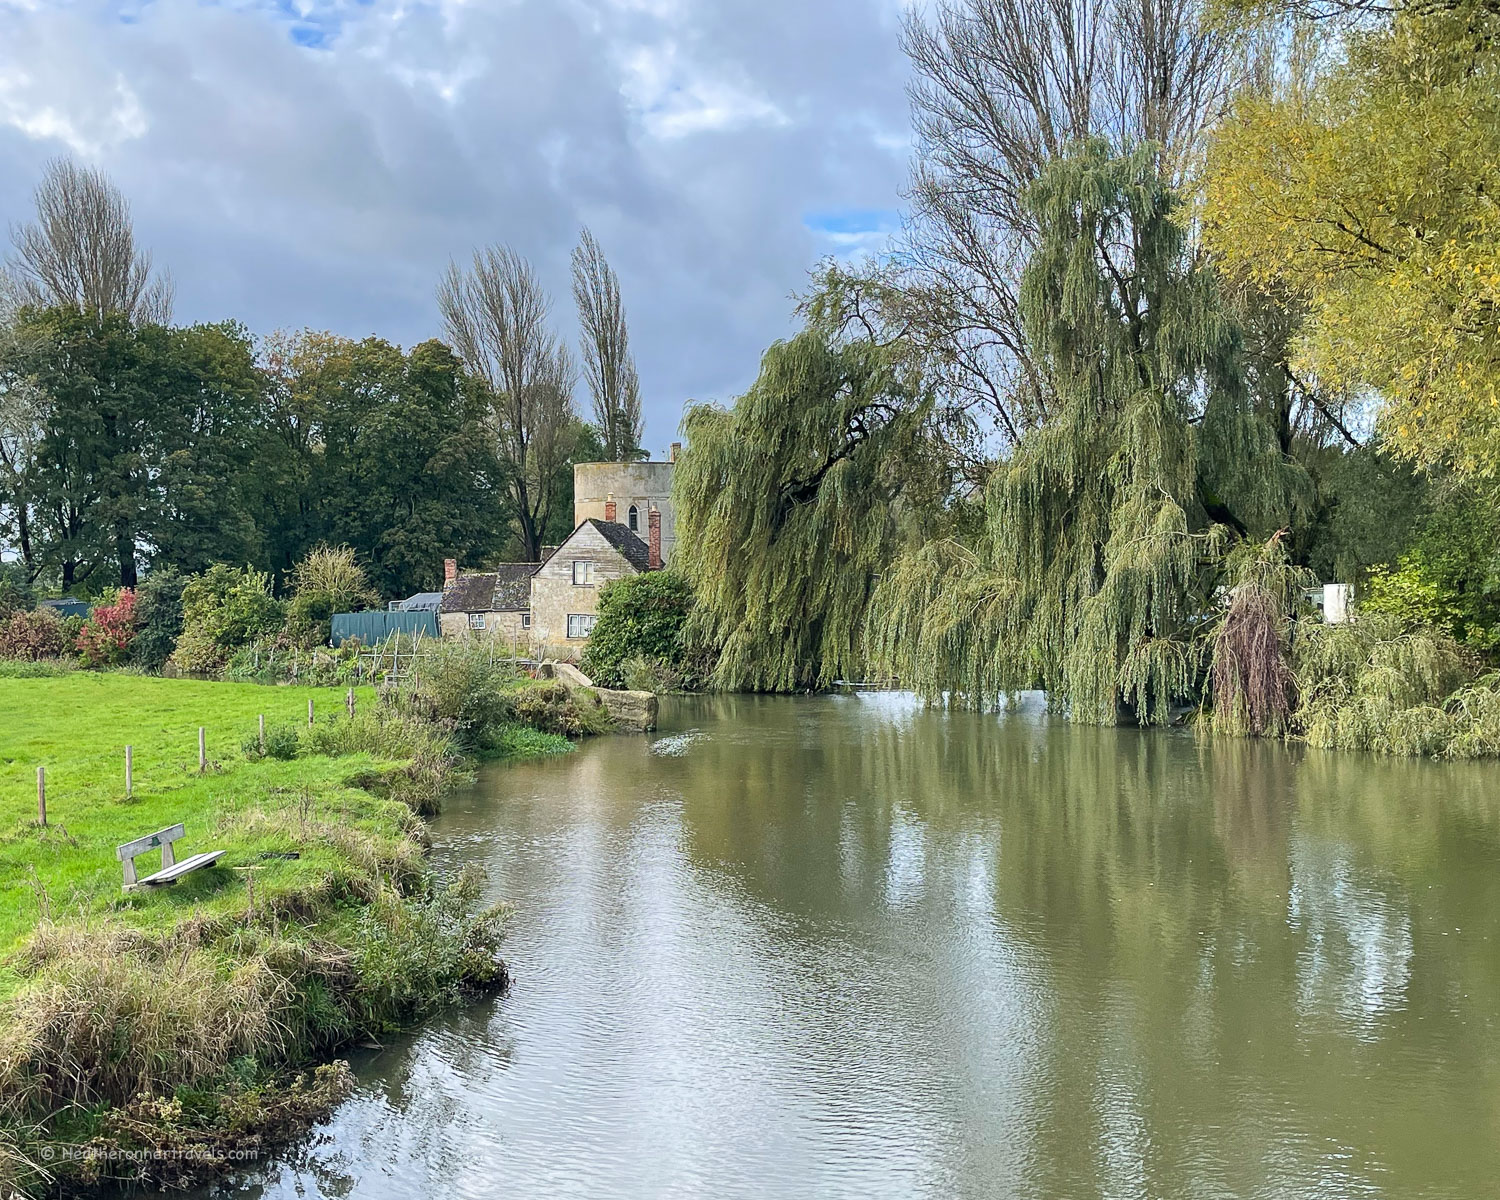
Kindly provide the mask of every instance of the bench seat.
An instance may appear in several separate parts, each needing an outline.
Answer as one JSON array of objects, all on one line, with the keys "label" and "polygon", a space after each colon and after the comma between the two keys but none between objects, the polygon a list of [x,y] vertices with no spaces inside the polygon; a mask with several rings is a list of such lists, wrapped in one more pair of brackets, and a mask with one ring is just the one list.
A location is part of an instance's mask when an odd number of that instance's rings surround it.
[{"label": "bench seat", "polygon": [[195,855],[140,880],[139,886],[159,886],[173,883],[178,879],[192,872],[212,865],[227,852],[220,850]]}]

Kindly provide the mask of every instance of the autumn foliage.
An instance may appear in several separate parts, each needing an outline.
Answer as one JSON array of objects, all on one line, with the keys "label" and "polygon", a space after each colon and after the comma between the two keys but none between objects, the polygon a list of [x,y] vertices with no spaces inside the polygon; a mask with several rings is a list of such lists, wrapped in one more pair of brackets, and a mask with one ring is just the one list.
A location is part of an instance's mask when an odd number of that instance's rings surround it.
[{"label": "autumn foliage", "polygon": [[135,612],[136,598],[133,589],[121,589],[113,603],[97,604],[78,635],[76,645],[81,659],[86,665],[94,667],[117,665],[125,661],[136,630]]}]

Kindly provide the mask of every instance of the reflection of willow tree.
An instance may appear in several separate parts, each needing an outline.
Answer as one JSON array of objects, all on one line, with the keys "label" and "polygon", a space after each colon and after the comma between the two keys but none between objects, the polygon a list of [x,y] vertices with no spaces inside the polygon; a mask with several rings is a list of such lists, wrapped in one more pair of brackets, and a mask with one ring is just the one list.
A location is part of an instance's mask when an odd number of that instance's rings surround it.
[{"label": "reflection of willow tree", "polygon": [[[756,740],[710,738],[681,762],[687,854],[773,910],[795,905],[807,938],[910,936],[916,969],[930,972],[932,1013],[913,1014],[912,1026],[1008,1019],[993,997],[955,993],[954,959],[992,941],[1025,966],[1046,1006],[1032,1079],[1048,1115],[1036,1123],[1031,1182],[1038,1194],[1091,1195],[1122,1185],[1108,1151],[1123,1111],[1149,1133],[1145,1193],[1255,1192],[1268,1177],[1307,1181],[1317,1171],[1283,1140],[1286,1128],[1306,1130],[1306,1147],[1340,1144],[1383,1155],[1391,1180],[1431,1180],[1434,1166],[1419,1144],[1446,1145],[1477,1121],[1500,1119],[1478,1086],[1424,1095],[1421,1113],[1371,1102],[1413,1086],[1394,1044],[1437,1048],[1470,1021],[1491,1019],[1500,977],[1491,948],[1500,938],[1500,884],[1494,872],[1500,821],[1476,774],[1354,757],[1296,756],[1275,745],[920,711],[873,718],[864,701],[807,701],[789,726],[785,702],[724,699],[722,711]],[[986,856],[993,911],[976,914],[966,897],[974,848]],[[887,870],[902,854],[915,855],[915,885],[892,897]],[[1432,804],[1434,792],[1452,792],[1457,804]],[[1450,1169],[1460,1173],[1476,1165],[1459,1154]]]}]

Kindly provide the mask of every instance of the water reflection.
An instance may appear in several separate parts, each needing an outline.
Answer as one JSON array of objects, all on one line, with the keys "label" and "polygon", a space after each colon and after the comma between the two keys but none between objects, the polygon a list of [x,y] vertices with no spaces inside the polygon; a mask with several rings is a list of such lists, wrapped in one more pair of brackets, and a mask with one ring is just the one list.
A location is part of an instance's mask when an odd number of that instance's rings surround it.
[{"label": "water reflection", "polygon": [[710,699],[669,705],[662,735],[599,741],[566,760],[493,770],[451,807],[435,831],[441,858],[486,862],[497,894],[515,903],[513,994],[431,1026],[358,1064],[363,1089],[311,1143],[229,1190],[263,1196],[562,1195],[1174,1197],[1469,1196],[1488,1193],[1495,1174],[1500,1015],[1496,948],[1500,837],[1493,768],[1400,763],[1167,733],[1067,728],[1031,702],[1002,717],[933,713],[899,696]]}]

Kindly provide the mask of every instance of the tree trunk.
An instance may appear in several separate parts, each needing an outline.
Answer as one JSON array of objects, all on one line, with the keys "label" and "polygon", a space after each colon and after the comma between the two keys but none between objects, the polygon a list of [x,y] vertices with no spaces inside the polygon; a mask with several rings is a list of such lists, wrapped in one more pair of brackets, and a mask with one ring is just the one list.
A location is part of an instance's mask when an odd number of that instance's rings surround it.
[{"label": "tree trunk", "polygon": [[134,589],[137,585],[136,547],[133,538],[126,534],[119,534],[117,538],[117,550],[120,572],[120,587]]}]

